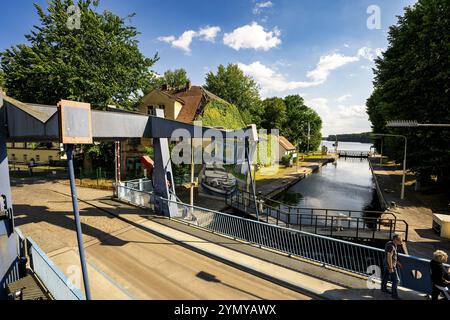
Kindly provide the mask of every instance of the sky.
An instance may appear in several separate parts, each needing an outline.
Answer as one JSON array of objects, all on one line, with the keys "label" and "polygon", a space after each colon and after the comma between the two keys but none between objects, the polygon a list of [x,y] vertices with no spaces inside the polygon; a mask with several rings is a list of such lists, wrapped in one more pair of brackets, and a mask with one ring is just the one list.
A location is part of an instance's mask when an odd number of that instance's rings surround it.
[{"label": "sky", "polygon": [[[262,97],[285,96],[299,93],[305,100],[307,105],[316,110],[323,120],[323,135],[364,132],[370,130],[365,104],[373,89],[373,60],[387,48],[387,32],[390,26],[396,23],[398,15],[402,15],[404,7],[414,4],[416,0],[196,0],[185,1],[163,0],[101,0],[99,10],[108,10],[124,18],[133,12],[137,15],[126,22],[138,28],[140,48],[144,55],[151,57],[158,51],[160,59],[154,66],[154,71],[161,74],[170,69],[185,68],[194,85],[203,85],[207,72],[216,71],[219,64],[237,63],[247,75],[253,77],[260,86]],[[33,3],[38,3],[46,8],[46,0],[2,1],[0,25],[0,52],[16,44],[26,43],[25,35],[39,22]]]}]

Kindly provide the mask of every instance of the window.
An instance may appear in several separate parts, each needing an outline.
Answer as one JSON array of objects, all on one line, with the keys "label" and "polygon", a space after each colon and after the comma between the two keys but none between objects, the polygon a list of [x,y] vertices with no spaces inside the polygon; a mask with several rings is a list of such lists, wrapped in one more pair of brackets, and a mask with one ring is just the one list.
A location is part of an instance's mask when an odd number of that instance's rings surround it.
[{"label": "window", "polygon": [[26,162],[27,162],[28,159],[27,154],[24,154],[23,157],[23,161]]},{"label": "window", "polygon": [[36,155],[36,161],[39,162],[40,162],[40,155]]},{"label": "window", "polygon": [[51,161],[53,161],[53,156],[48,156],[49,163]]},{"label": "window", "polygon": [[148,115],[152,115],[153,113],[154,107],[152,106],[148,106],[147,109],[147,113]]}]

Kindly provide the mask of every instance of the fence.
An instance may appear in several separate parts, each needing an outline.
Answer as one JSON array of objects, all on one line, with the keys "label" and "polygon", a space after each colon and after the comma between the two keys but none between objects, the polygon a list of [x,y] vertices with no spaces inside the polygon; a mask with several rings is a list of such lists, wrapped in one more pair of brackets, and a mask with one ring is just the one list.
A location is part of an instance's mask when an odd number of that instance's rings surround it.
[{"label": "fence", "polygon": [[[263,247],[271,249],[318,263],[368,277],[380,278],[383,266],[384,250],[372,247],[301,231],[265,223],[193,206],[149,195],[145,200],[138,200],[138,202],[148,201],[147,207],[151,208],[155,202],[163,203],[176,206],[178,214],[174,219],[226,236]],[[430,261],[401,254],[399,259],[405,268],[399,270],[402,286],[409,289],[425,293],[431,293],[431,280],[429,274]],[[124,189],[129,193],[128,199],[139,199],[143,196],[144,192],[119,186],[119,189]]]},{"label": "fence", "polygon": [[57,300],[85,300],[83,294],[76,288],[72,285],[70,281],[47,256],[31,238],[25,238],[22,234],[20,230],[16,228],[18,250],[17,252],[18,256],[16,266],[12,272],[14,276],[14,281],[18,280],[26,274],[26,271],[21,269],[25,267],[25,258],[28,258],[30,268],[45,287],[52,297]]},{"label": "fence", "polygon": [[152,202],[153,204],[152,198],[153,196],[151,192],[143,191],[128,186],[126,185],[131,185],[131,186],[135,185],[135,181],[130,183],[126,182],[124,185],[120,184],[116,185],[115,191],[116,193],[116,197],[120,200],[142,208],[149,208],[153,209]]},{"label": "fence", "polygon": [[[184,204],[176,203],[181,217],[177,218],[191,224],[213,232],[271,249],[353,273],[374,278],[380,278],[385,254],[384,250],[302,231],[290,229],[230,215]],[[402,286],[409,289],[430,294],[432,289],[429,273],[430,261],[401,254],[399,259],[405,268],[399,270]],[[169,203],[169,200],[161,200]]]},{"label": "fence", "polygon": [[[258,202],[259,216],[260,220],[274,224],[332,237],[339,237],[349,239],[374,240],[379,239],[391,239],[394,234],[401,234],[407,242],[409,227],[405,220],[398,220],[395,215],[388,213],[391,218],[385,218],[371,217],[376,215],[381,216],[384,212],[368,211],[359,211],[332,209],[328,209],[293,207],[268,198]],[[226,204],[242,212],[255,214],[256,212],[254,199],[252,195],[243,191],[237,191],[226,196]]]}]

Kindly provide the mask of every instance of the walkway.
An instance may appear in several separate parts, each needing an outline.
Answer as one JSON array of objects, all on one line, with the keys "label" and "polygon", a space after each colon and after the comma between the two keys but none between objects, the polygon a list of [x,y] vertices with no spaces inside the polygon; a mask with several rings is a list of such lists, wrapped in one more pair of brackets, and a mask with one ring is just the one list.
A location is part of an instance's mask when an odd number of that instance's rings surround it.
[{"label": "walkway", "polygon": [[400,219],[405,220],[409,226],[409,240],[407,245],[408,253],[415,256],[430,259],[434,251],[439,249],[450,253],[450,241],[440,238],[432,229],[432,223],[433,205],[436,206],[436,199],[434,204],[430,203],[425,203],[419,198],[419,194],[415,192],[412,183],[414,176],[408,174],[406,193],[406,199],[401,201],[400,197],[402,176],[403,172],[397,168],[383,166],[382,168],[379,163],[379,158],[371,158],[375,174],[387,203],[395,202],[398,206],[389,210]]}]

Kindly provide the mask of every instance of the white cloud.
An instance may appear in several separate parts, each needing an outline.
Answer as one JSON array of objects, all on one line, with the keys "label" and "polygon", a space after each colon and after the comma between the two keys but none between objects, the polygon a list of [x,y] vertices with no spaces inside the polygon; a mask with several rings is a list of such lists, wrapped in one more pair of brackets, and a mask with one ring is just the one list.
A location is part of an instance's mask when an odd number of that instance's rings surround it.
[{"label": "white cloud", "polygon": [[349,63],[360,60],[356,57],[351,57],[338,54],[324,55],[321,58],[315,69],[307,73],[307,77],[311,80],[307,81],[290,81],[282,74],[276,70],[265,65],[258,61],[248,64],[238,63],[239,66],[244,73],[254,78],[261,88],[261,94],[264,96],[270,92],[284,92],[321,85],[325,82],[332,71]]},{"label": "white cloud", "polygon": [[358,58],[362,58],[366,59],[370,61],[373,61],[378,57],[382,56],[383,52],[383,50],[384,49],[380,48],[373,49],[369,47],[363,47],[358,50],[357,55]]},{"label": "white cloud", "polygon": [[342,105],[334,106],[329,106],[329,100],[325,98],[313,98],[311,99],[306,99],[306,105],[314,109],[320,116],[323,122],[323,129],[322,131],[325,137],[331,134],[358,133],[370,131],[370,123],[366,111],[366,107],[363,105],[352,105],[346,106]]},{"label": "white cloud", "polygon": [[168,43],[172,43],[176,38],[173,36],[162,36],[158,38],[158,40],[164,42]]},{"label": "white cloud", "polygon": [[357,57],[347,56],[337,53],[333,53],[333,54],[322,56],[316,68],[313,70],[307,73],[307,77],[314,81],[320,84],[325,82],[329,76],[330,72],[352,62],[358,61],[360,59]]},{"label": "white cloud", "polygon": [[254,9],[253,8],[253,13],[256,15],[261,13],[263,10],[264,9],[270,8],[274,6],[274,4],[270,1],[266,1],[268,2],[260,2],[256,3]]},{"label": "white cloud", "polygon": [[189,31],[185,31],[179,38],[171,42],[172,46],[172,47],[180,49],[186,52],[186,53],[190,53],[191,49],[190,48],[193,38],[198,34],[194,31],[190,30]]},{"label": "white cloud", "polygon": [[315,83],[299,81],[289,81],[281,74],[277,72],[277,71],[266,66],[259,61],[256,61],[251,64],[247,65],[242,63],[238,63],[239,68],[247,75],[253,77],[261,87],[261,95],[266,96],[270,92],[283,92],[290,91],[302,88],[310,87],[316,85]]},{"label": "white cloud", "polygon": [[352,97],[352,95],[350,94],[346,94],[342,96],[337,98],[336,101],[336,102],[341,103],[342,103],[347,100],[347,99]]},{"label": "white cloud", "polygon": [[251,49],[262,50],[267,51],[278,46],[281,42],[280,36],[281,34],[279,30],[275,28],[271,31],[265,31],[263,27],[255,22],[250,23],[252,24],[245,25],[236,29],[230,33],[225,33],[223,40],[224,44],[236,50],[245,49]]},{"label": "white cloud", "polygon": [[205,41],[214,42],[217,35],[221,30],[220,27],[213,26],[213,27],[209,26],[202,28],[198,31],[190,30],[185,31],[180,37],[176,37],[172,35],[170,36],[163,36],[158,38],[159,41],[165,42],[171,44],[172,47],[183,50],[188,55],[191,51],[190,47],[194,39],[198,37],[201,40]]},{"label": "white cloud", "polygon": [[221,28],[216,26],[211,27],[209,26],[200,29],[198,33],[199,36],[201,40],[212,42],[214,42],[217,35],[221,30]]}]

